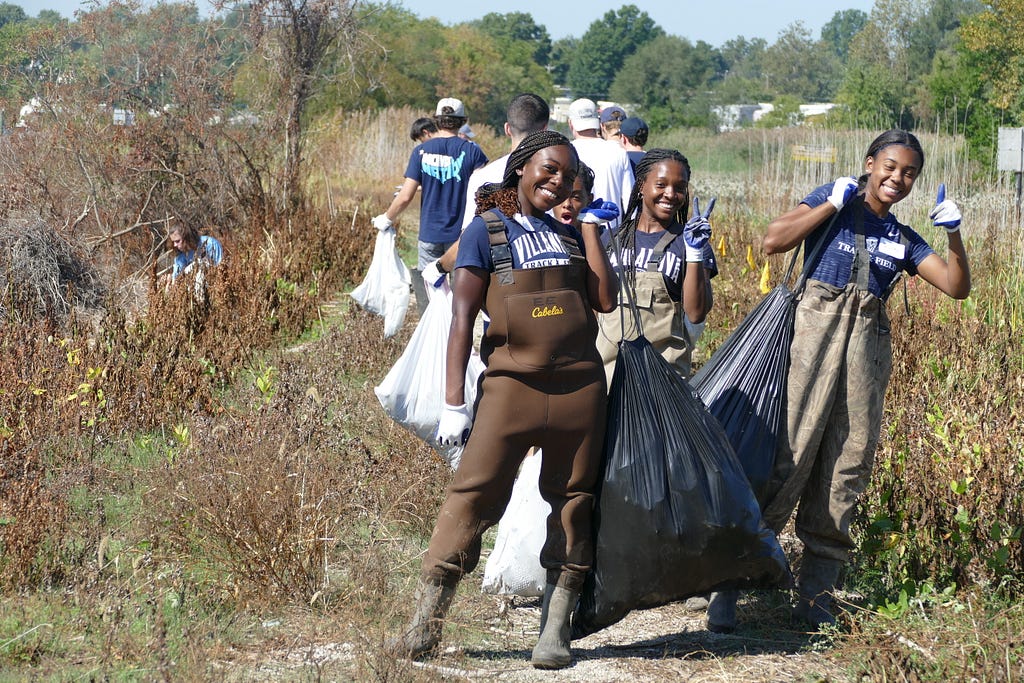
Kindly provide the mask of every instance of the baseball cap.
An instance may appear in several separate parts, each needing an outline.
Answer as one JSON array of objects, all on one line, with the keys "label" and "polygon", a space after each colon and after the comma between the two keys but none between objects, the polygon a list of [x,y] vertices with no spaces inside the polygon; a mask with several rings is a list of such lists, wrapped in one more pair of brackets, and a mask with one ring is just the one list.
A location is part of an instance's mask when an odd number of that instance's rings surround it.
[{"label": "baseball cap", "polygon": [[575,130],[583,130],[598,129],[600,125],[596,105],[592,100],[585,98],[580,98],[572,102],[569,107],[568,116],[572,125]]},{"label": "baseball cap", "polygon": [[627,115],[624,109],[616,105],[612,105],[603,109],[600,114],[600,123],[603,124],[613,121],[622,121],[626,119]]},{"label": "baseball cap", "polygon": [[461,126],[458,133],[464,135],[469,138],[475,137],[475,134],[471,128],[468,123]]},{"label": "baseball cap", "polygon": [[[466,117],[463,101],[456,98],[447,97],[449,98],[443,98],[438,102],[435,114],[437,116],[445,115],[459,117]],[[451,111],[445,111],[446,108]]]},{"label": "baseball cap", "polygon": [[641,131],[649,131],[648,126],[644,120],[638,117],[628,117],[622,123],[620,129],[620,133],[630,138],[636,137]]}]

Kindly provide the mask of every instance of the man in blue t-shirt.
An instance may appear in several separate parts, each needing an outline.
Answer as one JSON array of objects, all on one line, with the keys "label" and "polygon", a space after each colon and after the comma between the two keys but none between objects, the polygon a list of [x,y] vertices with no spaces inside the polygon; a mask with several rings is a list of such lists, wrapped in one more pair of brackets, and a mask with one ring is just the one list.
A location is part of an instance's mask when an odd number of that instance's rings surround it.
[{"label": "man in blue t-shirt", "polygon": [[418,270],[422,269],[439,258],[458,239],[462,227],[468,180],[473,171],[487,163],[488,159],[479,146],[458,136],[458,131],[467,121],[463,102],[454,98],[443,98],[438,103],[434,118],[438,131],[432,138],[416,146],[411,155],[405,174],[405,181],[386,212],[371,220],[378,230],[387,230],[412,201],[418,189],[422,189],[421,199],[418,256]]}]

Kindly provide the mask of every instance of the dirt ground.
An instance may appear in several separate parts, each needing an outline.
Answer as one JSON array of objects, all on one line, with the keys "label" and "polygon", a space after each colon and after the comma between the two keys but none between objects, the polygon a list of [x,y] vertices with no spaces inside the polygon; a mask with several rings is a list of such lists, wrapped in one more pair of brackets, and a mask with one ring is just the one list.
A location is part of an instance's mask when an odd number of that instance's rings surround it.
[{"label": "dirt ground", "polygon": [[240,675],[240,680],[342,680],[480,680],[526,683],[534,682],[607,683],[626,681],[691,681],[733,683],[780,681],[854,681],[847,662],[838,661],[826,636],[801,631],[789,622],[789,593],[781,592],[748,593],[738,604],[741,624],[735,633],[726,635],[706,631],[703,612],[689,611],[682,602],[630,613],[623,621],[573,643],[574,663],[562,671],[535,671],[529,661],[540,618],[540,599],[486,595],[479,592],[479,581],[469,578],[461,587],[446,625],[443,649],[437,657],[421,662],[393,662],[380,669],[357,643],[316,642],[296,637],[286,647],[253,653],[227,667],[228,678]]}]

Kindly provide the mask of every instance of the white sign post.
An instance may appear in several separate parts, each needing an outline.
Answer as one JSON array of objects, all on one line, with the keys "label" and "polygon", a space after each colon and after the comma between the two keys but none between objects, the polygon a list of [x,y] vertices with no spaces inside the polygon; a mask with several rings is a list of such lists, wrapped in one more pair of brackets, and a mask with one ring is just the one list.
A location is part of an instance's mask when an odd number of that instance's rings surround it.
[{"label": "white sign post", "polygon": [[999,127],[998,132],[998,171],[1014,171],[1016,179],[1016,197],[1017,219],[1020,220],[1021,213],[1022,179],[1024,175],[1024,128],[1009,128]]}]

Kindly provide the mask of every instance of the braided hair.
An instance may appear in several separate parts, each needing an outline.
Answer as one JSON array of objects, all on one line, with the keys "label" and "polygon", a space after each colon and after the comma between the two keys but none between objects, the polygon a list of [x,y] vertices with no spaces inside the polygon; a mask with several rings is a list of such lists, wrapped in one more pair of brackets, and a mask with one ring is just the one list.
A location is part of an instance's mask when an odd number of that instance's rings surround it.
[{"label": "braided hair", "polygon": [[579,159],[569,139],[557,131],[542,130],[530,134],[512,151],[507,162],[501,184],[491,183],[483,185],[476,193],[477,209],[477,216],[492,208],[497,208],[509,218],[521,212],[518,196],[518,185],[520,177],[517,171],[521,170],[536,152],[548,147],[557,146],[566,146],[571,150],[578,169]]},{"label": "braided hair", "polygon": [[[631,254],[631,264],[636,255],[636,234],[638,221],[641,214],[643,201],[642,190],[650,170],[659,163],[672,160],[682,166],[687,185],[683,193],[683,200],[673,219],[679,223],[686,223],[686,213],[689,209],[689,182],[691,171],[688,160],[677,150],[658,148],[648,151],[636,165],[634,186],[627,205],[622,224],[616,232],[616,238],[621,254]],[[635,267],[626,267],[621,258],[622,274],[630,286],[635,286]]]}]

